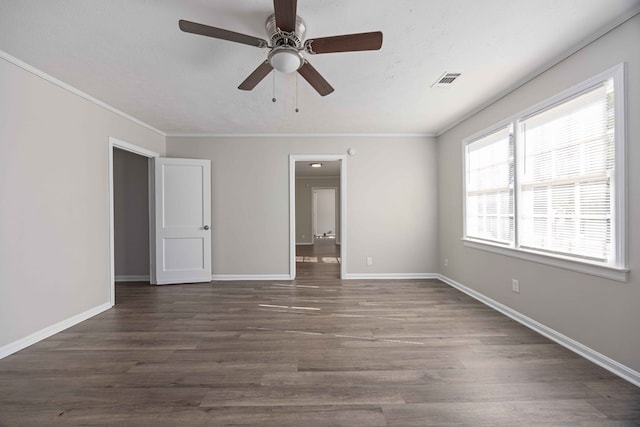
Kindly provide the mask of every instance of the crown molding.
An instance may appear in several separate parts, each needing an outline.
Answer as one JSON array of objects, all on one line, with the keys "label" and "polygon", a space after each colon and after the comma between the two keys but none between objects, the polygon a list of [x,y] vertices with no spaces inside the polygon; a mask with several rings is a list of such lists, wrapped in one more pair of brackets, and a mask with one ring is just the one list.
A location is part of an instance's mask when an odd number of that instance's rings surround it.
[{"label": "crown molding", "polygon": [[210,133],[167,133],[165,137],[184,138],[325,138],[348,137],[376,138],[393,137],[419,138],[432,137],[436,137],[436,133],[316,133],[250,133],[226,134]]},{"label": "crown molding", "polygon": [[504,90],[499,92],[488,100],[453,122],[440,131],[435,133],[435,137],[439,137],[455,127],[479,113],[497,102],[544,73],[571,56],[594,42],[640,13],[640,5],[610,23],[602,27],[584,40],[543,65],[508,87]]},{"label": "crown molding", "polygon": [[102,101],[66,83],[34,67],[0,49],[0,58],[14,65],[23,69],[28,72],[49,82],[111,112],[120,116],[130,121],[154,132],[162,136],[167,137],[166,133]]}]

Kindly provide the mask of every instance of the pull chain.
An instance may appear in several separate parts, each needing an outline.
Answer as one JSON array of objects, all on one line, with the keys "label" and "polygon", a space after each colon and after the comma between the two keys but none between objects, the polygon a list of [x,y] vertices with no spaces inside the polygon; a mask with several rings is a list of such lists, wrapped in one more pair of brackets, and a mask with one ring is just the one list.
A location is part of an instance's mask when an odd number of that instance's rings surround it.
[{"label": "pull chain", "polygon": [[299,112],[298,103],[298,75],[296,72],[295,81],[295,112],[297,113]]},{"label": "pull chain", "polygon": [[276,70],[272,71],[273,77],[272,81],[273,83],[273,93],[272,102],[274,103],[276,102],[275,91],[275,73],[276,75],[275,71]]}]

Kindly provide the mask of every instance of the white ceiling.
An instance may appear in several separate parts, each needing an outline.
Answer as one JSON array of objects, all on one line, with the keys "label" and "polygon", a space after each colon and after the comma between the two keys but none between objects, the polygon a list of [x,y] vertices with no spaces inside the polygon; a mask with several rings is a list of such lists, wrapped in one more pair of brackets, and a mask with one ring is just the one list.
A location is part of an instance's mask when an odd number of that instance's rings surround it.
[{"label": "white ceiling", "polygon": [[[639,12],[639,0],[298,0],[298,15],[307,22],[307,38],[380,30],[385,34],[381,51],[307,55],[311,63],[333,86],[336,92],[321,98],[301,77],[297,80],[299,113],[295,113],[296,75],[275,75],[276,104],[272,102],[274,80],[270,75],[249,93],[236,88],[266,57],[268,50],[180,32],[177,20],[186,19],[267,39],[264,22],[273,9],[272,0],[0,0],[0,49],[42,71],[168,134],[437,134],[526,79],[630,14]],[[443,72],[459,72],[463,75],[449,88],[429,87]]]},{"label": "white ceiling", "polygon": [[[340,173],[341,161],[296,161],[295,166],[295,176],[298,177],[312,178],[317,177],[339,177]],[[310,167],[311,163],[321,163],[323,167],[317,168]]]}]

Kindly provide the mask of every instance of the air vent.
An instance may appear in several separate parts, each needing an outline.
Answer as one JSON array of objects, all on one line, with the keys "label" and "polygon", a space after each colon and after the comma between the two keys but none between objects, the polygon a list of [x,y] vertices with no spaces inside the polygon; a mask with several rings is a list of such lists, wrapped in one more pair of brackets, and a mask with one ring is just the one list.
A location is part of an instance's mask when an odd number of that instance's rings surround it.
[{"label": "air vent", "polygon": [[431,86],[432,87],[448,87],[462,74],[460,73],[448,73],[446,72],[440,76]]}]

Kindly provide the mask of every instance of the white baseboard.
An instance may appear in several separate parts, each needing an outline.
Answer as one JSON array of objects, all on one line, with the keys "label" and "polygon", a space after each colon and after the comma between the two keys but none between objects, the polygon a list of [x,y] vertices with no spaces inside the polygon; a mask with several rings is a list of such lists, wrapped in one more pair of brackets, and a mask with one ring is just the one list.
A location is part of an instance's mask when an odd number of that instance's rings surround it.
[{"label": "white baseboard", "polygon": [[113,304],[107,303],[101,305],[69,318],[47,327],[25,337],[1,347],[0,348],[0,359],[10,355],[36,343],[64,330],[90,318],[103,312],[111,308]]},{"label": "white baseboard", "polygon": [[287,274],[271,274],[273,275],[265,274],[267,275],[261,274],[263,275],[212,275],[212,280],[215,281],[274,281],[291,280],[291,277]]},{"label": "white baseboard", "polygon": [[115,278],[115,282],[149,282],[150,280],[150,276],[148,275],[116,275]]},{"label": "white baseboard", "polygon": [[516,311],[511,308],[484,295],[443,275],[437,275],[439,280],[459,290],[490,307],[559,344],[635,385],[640,387],[640,373],[556,331]]},{"label": "white baseboard", "polygon": [[342,278],[345,280],[360,280],[358,279],[367,280],[397,280],[420,279],[437,279],[439,274],[431,273],[373,273],[371,274],[347,274]]}]

